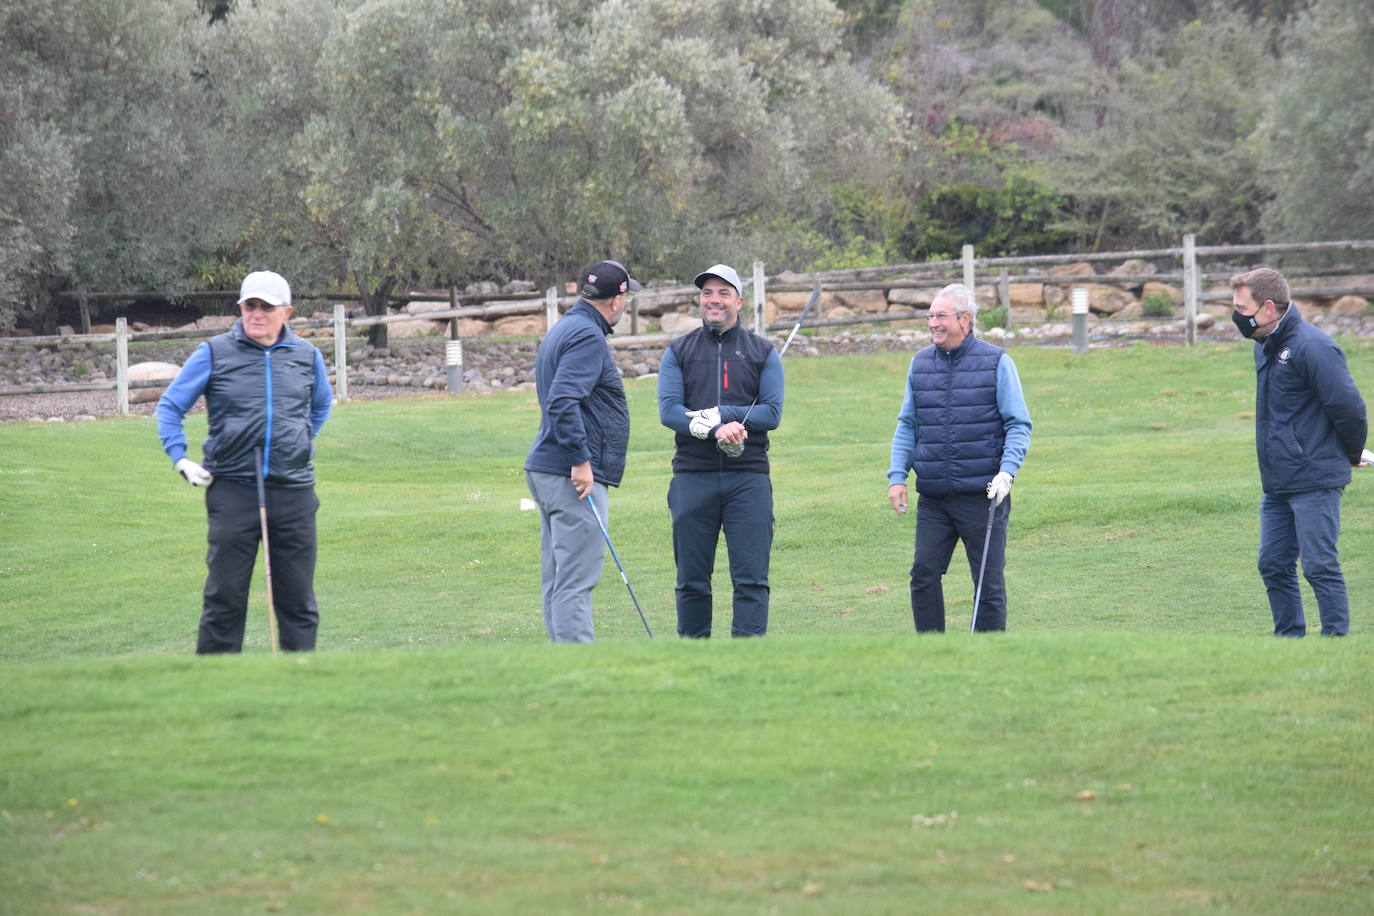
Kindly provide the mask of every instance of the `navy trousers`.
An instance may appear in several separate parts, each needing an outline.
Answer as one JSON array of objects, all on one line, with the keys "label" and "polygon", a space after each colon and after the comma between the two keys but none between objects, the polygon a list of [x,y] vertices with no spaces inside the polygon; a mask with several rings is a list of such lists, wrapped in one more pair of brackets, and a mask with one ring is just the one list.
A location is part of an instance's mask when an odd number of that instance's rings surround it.
[{"label": "navy trousers", "polygon": [[[242,650],[251,580],[261,538],[256,486],[217,478],[206,491],[208,530],[207,574],[196,654],[230,653]],[[316,560],[316,514],[319,503],[313,488],[271,488],[266,489],[273,595],[281,648],[289,652],[314,650],[319,617],[312,583]]]},{"label": "navy trousers", "polygon": [[710,637],[712,626],[712,577],[719,534],[724,530],[733,589],[732,636],[763,636],[767,631],[769,599],[769,565],[774,526],[771,479],[767,474],[741,471],[681,472],[674,475],[667,496],[673,524],[673,547],[677,570],[676,601],[679,636],[697,638]]},{"label": "navy trousers", "polygon": [[[943,632],[945,628],[945,607],[942,582],[957,542],[963,541],[973,581],[976,587],[991,504],[983,492],[936,497],[920,494],[917,504],[915,554],[910,583],[911,602],[916,632]],[[976,625],[977,631],[999,631],[1006,629],[1006,596],[1004,578],[1006,536],[1012,500],[1009,495],[995,510]]]},{"label": "navy trousers", "polygon": [[1261,523],[1258,568],[1267,591],[1276,636],[1303,637],[1307,631],[1296,567],[1300,557],[1304,576],[1311,586],[1317,601],[1323,637],[1348,635],[1350,623],[1347,590],[1338,557],[1342,487],[1287,495],[1263,494],[1260,506]]}]

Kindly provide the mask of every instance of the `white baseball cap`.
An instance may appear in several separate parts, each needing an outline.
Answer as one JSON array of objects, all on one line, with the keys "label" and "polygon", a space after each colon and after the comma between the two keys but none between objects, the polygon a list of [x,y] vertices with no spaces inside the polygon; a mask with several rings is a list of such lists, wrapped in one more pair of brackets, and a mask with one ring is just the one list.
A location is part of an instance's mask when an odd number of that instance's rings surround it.
[{"label": "white baseball cap", "polygon": [[251,299],[258,299],[272,306],[291,306],[291,292],[288,282],[280,275],[271,271],[256,271],[248,274],[242,282],[238,304],[242,304]]},{"label": "white baseball cap", "polygon": [[734,287],[737,295],[742,296],[742,286],[737,272],[729,266],[724,264],[716,264],[696,276],[694,283],[698,288],[702,288],[706,279],[710,277],[715,277],[725,281]]}]

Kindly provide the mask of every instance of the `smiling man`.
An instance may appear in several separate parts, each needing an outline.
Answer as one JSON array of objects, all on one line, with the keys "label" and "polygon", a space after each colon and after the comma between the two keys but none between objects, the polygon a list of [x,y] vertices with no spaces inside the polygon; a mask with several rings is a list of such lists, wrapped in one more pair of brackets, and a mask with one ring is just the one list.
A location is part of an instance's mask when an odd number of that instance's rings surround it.
[{"label": "smiling man", "polygon": [[[1006,629],[1005,544],[1011,506],[1010,488],[1029,447],[1031,423],[1014,361],[1003,350],[977,338],[974,331],[978,306],[970,288],[954,283],[941,290],[929,308],[928,321],[932,342],[912,359],[893,439],[888,473],[890,505],[901,516],[908,510],[907,474],[914,469],[918,494],[915,553],[909,592],[916,632],[944,632],[945,612],[942,582],[956,543],[962,539],[975,583],[982,567],[985,580],[975,622],[980,632]],[[994,513],[990,536],[986,535],[989,513]]]},{"label": "smiling man", "polygon": [[767,632],[769,608],[769,567],[773,532],[772,487],[769,475],[768,432],[780,425],[784,382],[781,360],[772,342],[743,327],[738,320],[743,301],[739,274],[726,264],[715,264],[695,277],[703,326],[671,342],[661,361],[658,391],[661,423],[675,432],[674,472],[668,495],[677,570],[676,604],[680,637],[708,638],[712,631],[713,604],[711,580],[720,532],[724,531],[733,586],[732,637],[761,636]]},{"label": "smiling man", "polygon": [[1233,321],[1243,336],[1256,342],[1256,445],[1262,488],[1258,568],[1267,592],[1276,636],[1303,637],[1307,631],[1296,569],[1298,559],[1317,600],[1323,636],[1347,636],[1350,624],[1347,591],[1337,552],[1343,489],[1351,480],[1351,467],[1359,465],[1367,433],[1366,407],[1349,372],[1344,353],[1328,334],[1305,321],[1291,300],[1289,286],[1279,271],[1263,267],[1232,277]]},{"label": "smiling man", "polygon": [[[237,303],[241,314],[229,331],[199,345],[160,399],[156,411],[158,435],[176,470],[193,486],[206,488],[205,501],[209,521],[206,583],[197,646],[198,655],[242,651],[250,583],[261,534],[257,495],[258,451],[264,471],[273,594],[282,650],[306,651],[315,648],[319,616],[312,582],[316,559],[316,513],[319,504],[314,491],[313,440],[330,414],[333,395],[322,353],[287,327],[292,311],[290,286],[282,276],[266,270],[247,274]],[[188,458],[182,418],[203,394],[210,423],[200,464]]]}]

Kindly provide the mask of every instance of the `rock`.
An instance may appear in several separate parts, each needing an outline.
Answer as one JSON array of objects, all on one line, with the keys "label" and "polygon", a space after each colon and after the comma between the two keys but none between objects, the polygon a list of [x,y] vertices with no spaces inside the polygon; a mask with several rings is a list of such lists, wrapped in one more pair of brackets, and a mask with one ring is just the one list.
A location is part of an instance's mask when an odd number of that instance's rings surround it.
[{"label": "rock", "polygon": [[1044,284],[1032,283],[1009,283],[1008,288],[1009,298],[1013,308],[1033,306],[1041,306],[1044,302]]},{"label": "rock", "polygon": [[907,288],[902,287],[889,289],[886,296],[890,306],[897,306],[905,308],[928,308],[938,291],[938,287]]},{"label": "rock", "polygon": [[512,316],[499,319],[492,323],[492,334],[507,336],[520,336],[527,335],[542,336],[545,332],[545,320],[543,315],[531,315],[529,316]]},{"label": "rock", "polygon": [[835,298],[839,304],[857,312],[884,312],[887,307],[887,299],[881,290],[849,290],[835,292]]},{"label": "rock", "polygon": [[1152,281],[1144,284],[1141,291],[1142,298],[1153,294],[1160,294],[1167,295],[1173,304],[1177,305],[1181,303],[1183,298],[1181,289],[1170,284],[1162,283]]},{"label": "rock", "polygon": [[237,319],[237,315],[211,315],[204,316],[193,323],[192,327],[203,330],[209,329],[216,330],[222,330],[230,328]]},{"label": "rock", "polygon": [[447,321],[416,320],[403,320],[386,324],[388,337],[404,338],[422,335],[430,335],[447,334]]},{"label": "rock", "polygon": [[1158,272],[1154,265],[1147,261],[1138,258],[1127,260],[1108,272],[1107,276],[1120,277],[1150,276]]},{"label": "rock", "polygon": [[691,332],[702,325],[702,320],[697,313],[688,314],[680,312],[665,312],[660,319],[660,324],[664,332],[675,336],[679,336]]},{"label": "rock", "polygon": [[460,338],[473,338],[486,336],[491,333],[491,325],[485,320],[469,318],[459,318],[457,322],[457,332]]},{"label": "rock", "polygon": [[412,300],[405,305],[402,309],[405,313],[415,315],[443,311],[449,309],[450,303],[446,300]]},{"label": "rock", "polygon": [[73,327],[69,325],[63,325],[58,328],[58,332],[61,337],[74,336],[76,333]]},{"label": "rock", "polygon": [[539,290],[534,282],[526,280],[512,280],[504,287],[504,291],[509,294],[535,293]]},{"label": "rock", "polygon": [[[127,378],[129,382],[159,382],[170,383],[180,371],[180,367],[171,363],[149,361],[134,364],[128,367]],[[129,400],[130,404],[149,403],[157,401],[165,390],[166,384],[158,387],[129,388]]]},{"label": "rock", "polygon": [[469,284],[464,290],[463,294],[465,299],[480,299],[481,297],[498,295],[500,292],[500,287],[495,282],[489,281],[482,281]]},{"label": "rock", "polygon": [[1195,327],[1198,329],[1207,329],[1212,327],[1216,324],[1217,320],[1211,313],[1202,312],[1195,317]]},{"label": "rock", "polygon": [[1019,326],[1043,323],[1047,317],[1047,309],[1043,307],[1029,306],[1018,307],[1014,302],[1009,318],[1011,324]]},{"label": "rock", "polygon": [[1087,287],[1089,298],[1089,308],[1093,313],[1113,315],[1127,306],[1136,302],[1135,297],[1127,291],[1114,287],[1097,284],[1091,284]]},{"label": "rock", "polygon": [[1143,311],[1143,306],[1138,300],[1133,300],[1117,311],[1112,317],[1120,320],[1141,318]]},{"label": "rock", "polygon": [[1060,278],[1071,277],[1091,277],[1096,276],[1096,271],[1090,263],[1084,262],[1073,263],[1053,266],[1046,271],[1049,276]]},{"label": "rock", "polygon": [[856,313],[853,309],[843,306],[837,305],[827,310],[825,314],[825,318],[845,318],[856,317]]},{"label": "rock", "polygon": [[65,422],[64,418],[59,416],[52,417],[48,417],[45,422],[52,423],[61,423]]},{"label": "rock", "polygon": [[1366,315],[1369,309],[1369,303],[1367,299],[1353,295],[1347,295],[1341,297],[1333,302],[1328,309],[1328,314],[1358,317]]},{"label": "rock", "polygon": [[95,416],[87,414],[81,414],[76,416],[72,419],[77,422],[84,422],[97,420]]}]

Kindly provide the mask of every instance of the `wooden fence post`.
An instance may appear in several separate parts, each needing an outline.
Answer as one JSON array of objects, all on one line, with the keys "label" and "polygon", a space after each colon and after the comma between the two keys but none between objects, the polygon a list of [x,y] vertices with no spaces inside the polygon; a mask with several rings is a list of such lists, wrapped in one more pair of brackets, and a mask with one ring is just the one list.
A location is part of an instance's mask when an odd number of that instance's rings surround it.
[{"label": "wooden fence post", "polygon": [[1183,236],[1183,253],[1185,328],[1185,343],[1189,346],[1196,344],[1196,320],[1200,290],[1196,253],[1196,241],[1195,234],[1189,233]]},{"label": "wooden fence post", "polygon": [[334,307],[334,321],[335,355],[334,363],[336,376],[335,393],[338,402],[342,403],[348,400],[347,351],[346,337],[347,333],[347,322],[344,304],[336,303]]},{"label": "wooden fence post", "polygon": [[549,287],[546,292],[545,314],[546,320],[546,333],[553,328],[559,317],[558,308],[558,299],[556,287]]},{"label": "wooden fence post", "polygon": [[128,340],[127,321],[125,317],[117,317],[116,322],[117,392],[117,411],[120,416],[128,416],[130,412],[129,407],[128,348]]},{"label": "wooden fence post", "polygon": [[766,334],[766,298],[764,262],[756,259],[753,263],[753,277],[754,329],[757,334],[762,335]]},{"label": "wooden fence post", "polygon": [[81,327],[81,334],[91,334],[91,322],[88,298],[87,294],[83,290],[78,297]]},{"label": "wooden fence post", "polygon": [[1004,328],[1009,331],[1012,327],[1011,306],[1009,291],[1009,276],[1006,268],[1001,268],[999,272],[998,285],[998,292],[1000,304],[1004,312]]},{"label": "wooden fence post", "polygon": [[974,259],[974,246],[966,244],[962,246],[962,255],[963,281],[964,285],[968,287],[970,291],[976,292],[975,282]]}]

